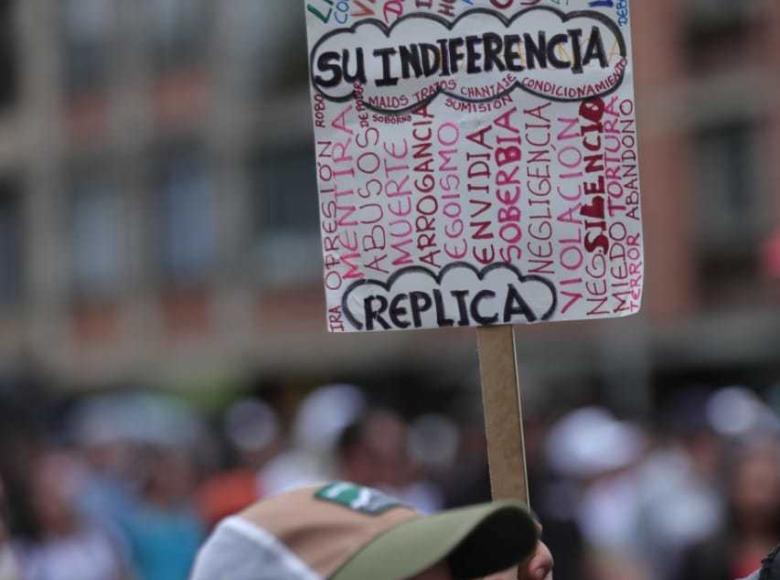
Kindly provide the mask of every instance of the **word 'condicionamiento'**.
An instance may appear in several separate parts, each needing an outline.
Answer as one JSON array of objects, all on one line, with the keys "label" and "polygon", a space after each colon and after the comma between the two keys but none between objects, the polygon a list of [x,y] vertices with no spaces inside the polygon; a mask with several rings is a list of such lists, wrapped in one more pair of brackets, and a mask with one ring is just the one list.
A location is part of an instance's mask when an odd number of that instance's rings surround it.
[{"label": "word 'condicionamiento'", "polygon": [[[369,56],[380,66],[370,69],[381,71],[377,77],[369,80],[379,87],[395,86],[400,79],[446,77],[460,73],[474,74],[509,71],[516,72],[539,69],[568,69],[579,75],[594,61],[602,68],[609,68],[609,63],[600,28],[594,25],[586,36],[583,29],[574,28],[548,38],[546,32],[503,35],[492,33],[443,39],[430,43],[425,42],[374,49]],[[315,84],[325,89],[337,86],[342,82],[368,84],[365,50],[361,46],[334,51],[321,51],[313,63]]]}]

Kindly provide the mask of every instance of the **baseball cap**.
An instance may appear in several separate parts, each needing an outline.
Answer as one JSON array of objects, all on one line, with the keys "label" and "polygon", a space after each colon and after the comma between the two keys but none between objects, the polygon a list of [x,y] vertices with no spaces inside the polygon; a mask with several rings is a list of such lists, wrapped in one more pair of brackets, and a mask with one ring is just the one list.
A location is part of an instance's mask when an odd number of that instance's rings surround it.
[{"label": "baseball cap", "polygon": [[762,567],[754,573],[741,580],[780,580],[780,545],[777,545],[762,562]]},{"label": "baseball cap", "polygon": [[447,562],[453,577],[461,579],[477,578],[510,568],[533,554],[538,540],[538,532],[533,518],[522,503],[514,501],[500,501],[423,516],[381,491],[345,482],[334,482],[323,486],[303,488],[257,503],[238,515],[223,520],[200,551],[190,580],[368,580],[400,580],[412,577],[443,561]]},{"label": "baseball cap", "polygon": [[763,560],[759,577],[759,580],[780,580],[780,544]]}]

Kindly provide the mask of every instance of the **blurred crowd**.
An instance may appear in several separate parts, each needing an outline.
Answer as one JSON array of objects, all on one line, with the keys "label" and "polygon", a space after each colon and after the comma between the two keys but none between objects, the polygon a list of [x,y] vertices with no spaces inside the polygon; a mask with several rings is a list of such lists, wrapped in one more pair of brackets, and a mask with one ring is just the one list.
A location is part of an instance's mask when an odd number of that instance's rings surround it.
[{"label": "blurred crowd", "polygon": [[[17,404],[0,404],[0,580],[184,580],[205,534],[222,518],[259,499],[304,484],[336,479],[347,480],[387,490],[425,513],[487,500],[491,491],[480,413],[440,412],[409,416],[372,400],[371,393],[347,384],[321,386],[300,399],[289,414],[261,397],[237,398],[217,411],[205,412],[177,397],[138,391],[83,396],[54,412],[32,415]],[[736,388],[682,392],[664,409],[642,420],[619,417],[604,407],[580,407],[527,418],[526,433],[532,505],[543,524],[546,541],[555,555],[557,580],[733,580],[757,568],[762,557],[780,540],[780,422],[775,408],[752,390]]]}]

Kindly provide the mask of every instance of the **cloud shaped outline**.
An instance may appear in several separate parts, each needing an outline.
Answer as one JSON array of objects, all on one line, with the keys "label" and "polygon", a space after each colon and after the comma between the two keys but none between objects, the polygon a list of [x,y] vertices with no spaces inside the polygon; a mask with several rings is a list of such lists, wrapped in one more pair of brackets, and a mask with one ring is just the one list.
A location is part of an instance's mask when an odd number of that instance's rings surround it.
[{"label": "cloud shaped outline", "polygon": [[550,320],[557,310],[558,304],[558,295],[557,290],[553,282],[542,276],[534,274],[525,275],[515,266],[511,264],[499,263],[492,264],[480,270],[472,264],[464,262],[455,262],[447,265],[438,272],[434,272],[427,268],[420,266],[410,266],[393,272],[385,282],[371,279],[358,280],[347,287],[342,296],[341,306],[343,314],[351,325],[358,331],[363,331],[365,325],[355,318],[349,307],[350,295],[359,288],[370,285],[376,286],[391,294],[393,287],[400,277],[406,274],[415,273],[427,275],[440,287],[447,274],[454,269],[461,268],[469,270],[476,275],[477,279],[481,282],[493,271],[501,269],[508,270],[515,275],[521,284],[529,282],[539,282],[543,284],[550,290],[552,301],[550,308],[539,317],[539,322],[545,322]]},{"label": "cloud shaped outline", "polygon": [[[518,11],[510,17],[488,8],[476,8],[463,12],[451,21],[437,14],[419,13],[412,13],[402,16],[389,25],[376,18],[363,19],[347,28],[337,28],[323,35],[312,48],[309,57],[310,83],[314,90],[325,99],[331,102],[345,103],[355,98],[356,91],[352,91],[343,97],[334,97],[327,94],[317,86],[314,79],[315,63],[315,56],[322,45],[332,38],[341,34],[355,34],[361,26],[373,26],[379,29],[389,40],[395,28],[405,21],[413,19],[428,19],[437,22],[451,32],[463,20],[476,14],[484,14],[494,17],[508,28],[516,21],[532,11],[544,11],[552,13],[559,17],[563,23],[579,18],[590,18],[598,21],[610,30],[615,36],[620,48],[620,56],[626,60],[628,56],[627,42],[618,24],[602,13],[592,10],[580,10],[567,13],[557,8],[548,6],[531,6]],[[463,102],[482,103],[495,101],[519,89],[529,94],[554,102],[577,102],[583,99],[550,96],[542,92],[531,89],[522,84],[523,78],[520,78],[509,87],[493,96],[481,98],[469,98],[438,87],[426,98],[401,109],[385,109],[374,106],[363,100],[364,107],[375,112],[389,114],[403,114],[429,104],[442,94]],[[607,96],[617,91],[622,85],[625,79],[625,68],[615,85],[600,93],[595,94],[590,98]]]}]

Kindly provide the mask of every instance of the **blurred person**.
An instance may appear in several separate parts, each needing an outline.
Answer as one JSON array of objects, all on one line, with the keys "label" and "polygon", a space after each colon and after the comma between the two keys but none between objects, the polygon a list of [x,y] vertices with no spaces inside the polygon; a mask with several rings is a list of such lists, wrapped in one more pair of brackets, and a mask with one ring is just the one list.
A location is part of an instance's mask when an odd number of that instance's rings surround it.
[{"label": "blurred person", "polygon": [[208,528],[212,527],[225,517],[242,509],[262,498],[264,494],[261,481],[257,474],[270,459],[278,453],[280,445],[280,430],[275,412],[266,404],[257,400],[248,399],[238,401],[229,407],[224,418],[224,433],[231,450],[235,456],[233,467],[226,471],[222,471],[209,478],[198,487],[197,498],[199,510]]},{"label": "blurred person", "polygon": [[583,534],[577,519],[578,496],[576,487],[568,481],[553,474],[547,464],[544,454],[544,444],[548,430],[545,423],[533,417],[525,419],[524,430],[529,486],[535,512],[544,528],[545,542],[556,556],[556,576],[563,579],[576,579],[584,577],[585,544]]},{"label": "blurred person", "polygon": [[732,465],[728,466],[729,479],[727,488],[728,520],[720,530],[704,541],[687,550],[678,576],[679,580],[693,580],[703,578],[710,580],[731,580],[749,575],[760,566],[763,556],[780,541],[780,443],[775,439],[744,442]]},{"label": "blurred person", "polygon": [[6,501],[4,484],[2,479],[0,479],[0,580],[20,580],[19,572],[15,557],[11,546],[9,533],[7,525],[8,519],[6,507]]},{"label": "blurred person", "polygon": [[121,580],[129,577],[126,561],[120,546],[106,531],[89,522],[80,515],[76,505],[82,473],[80,468],[72,457],[62,452],[48,452],[35,460],[31,468],[29,494],[34,528],[25,536],[14,538],[14,550],[23,580]]},{"label": "blurred person", "polygon": [[[564,501],[574,504],[577,524],[583,535],[586,545],[585,564],[591,576],[600,580],[643,580],[649,577],[642,546],[636,534],[639,524],[639,478],[637,467],[643,456],[645,445],[645,435],[642,429],[629,421],[619,421],[606,409],[599,407],[585,407],[566,414],[551,427],[545,446],[546,460],[555,474],[564,479],[569,479],[572,484],[563,494]],[[570,493],[575,495],[573,503],[569,497]]]},{"label": "blurred person", "polygon": [[[577,580],[585,578],[583,570],[585,547],[582,533],[577,522],[578,491],[576,487],[550,470],[544,454],[545,429],[540,422],[529,416],[524,423],[525,442],[529,489],[535,514],[544,528],[545,542],[555,556],[555,577],[565,580]],[[455,508],[488,501],[491,495],[491,487],[484,427],[475,421],[471,421],[463,429],[463,435],[456,469],[451,478],[451,485],[446,501],[447,508]]]},{"label": "blurred person", "polygon": [[702,541],[719,529],[724,519],[722,500],[717,486],[718,470],[722,455],[722,444],[707,418],[707,403],[710,393],[695,389],[682,392],[671,404],[658,431],[662,434],[639,468],[639,528],[636,532],[644,548],[643,553],[657,580],[671,580],[677,576],[684,552],[693,545]]},{"label": "blurred person", "polygon": [[712,394],[707,402],[707,419],[712,428],[720,435],[725,438],[738,439],[747,439],[765,436],[780,436],[780,418],[776,413],[754,390],[744,386],[730,386],[719,390]]},{"label": "blurred person", "polygon": [[773,549],[762,562],[761,568],[742,580],[780,580],[780,545],[779,545]]},{"label": "blurred person", "polygon": [[85,516],[108,527],[116,528],[120,523],[134,508],[134,482],[131,469],[133,454],[132,446],[126,442],[88,436],[79,440],[81,455],[85,463],[84,482],[77,501],[77,507]]},{"label": "blurred person", "polygon": [[78,445],[88,467],[84,491],[79,500],[79,507],[88,515],[107,525],[119,526],[136,510],[140,484],[137,465],[141,456],[141,450],[154,447],[197,449],[204,454],[203,430],[200,419],[189,406],[178,398],[144,390],[132,389],[106,393],[81,399],[69,415],[70,434]]},{"label": "blurred person", "polygon": [[773,549],[762,562],[761,568],[742,580],[780,580],[780,545],[779,545]]},{"label": "blurred person", "polygon": [[462,426],[456,461],[456,467],[450,481],[444,482],[445,488],[445,507],[454,508],[489,501],[491,496],[485,429],[480,419],[469,418]]},{"label": "blurred person", "polygon": [[346,428],[340,436],[337,445],[337,467],[340,478],[371,487],[400,487],[407,479],[406,473],[409,467],[405,446],[406,425],[395,413],[383,410],[372,410],[364,417]]},{"label": "blurred person", "polygon": [[489,577],[496,580],[552,580],[552,557],[544,544],[539,541],[537,524],[520,502],[506,501],[480,505],[426,517],[380,491],[344,482],[293,491],[259,503],[240,514],[222,522],[199,553],[191,580],[312,580],[326,578],[334,580],[445,580]]},{"label": "blurred person", "polygon": [[191,461],[184,451],[160,446],[153,446],[145,449],[144,470],[138,506],[122,520],[122,528],[127,538],[139,580],[186,580],[199,545],[205,534],[204,527],[191,500],[194,487],[194,471]]},{"label": "blurred person", "polygon": [[426,472],[436,478],[448,480],[456,464],[461,438],[460,428],[456,422],[446,415],[433,413],[420,416],[414,419],[408,427],[407,445],[411,459]]},{"label": "blurred person", "polygon": [[261,470],[258,483],[266,496],[272,496],[301,486],[327,481],[335,476],[334,465],[337,440],[344,429],[364,415],[367,404],[363,390],[353,385],[343,384],[332,384],[320,387],[308,395],[301,404],[296,414],[293,427],[292,441],[289,447],[270,460]]},{"label": "blurred person", "polygon": [[441,492],[432,482],[419,478],[408,452],[407,439],[407,425],[396,413],[386,410],[371,410],[363,418],[345,429],[339,438],[337,445],[337,468],[338,478],[390,492],[424,513],[431,513],[441,509],[443,501]]}]

